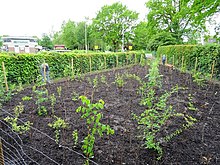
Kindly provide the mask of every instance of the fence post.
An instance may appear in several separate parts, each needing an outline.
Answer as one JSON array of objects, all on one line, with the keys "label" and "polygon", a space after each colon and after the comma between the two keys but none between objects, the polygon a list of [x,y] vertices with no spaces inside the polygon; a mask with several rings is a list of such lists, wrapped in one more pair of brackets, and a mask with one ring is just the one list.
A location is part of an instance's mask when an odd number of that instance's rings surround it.
[{"label": "fence post", "polygon": [[4,158],[3,151],[1,137],[0,140],[0,164],[3,165],[4,165]]},{"label": "fence post", "polygon": [[211,80],[213,76],[214,70],[215,61],[213,61],[211,74],[210,80]]},{"label": "fence post", "polygon": [[2,67],[4,76],[4,80],[6,89],[7,92],[8,90],[8,86],[6,74],[4,62],[2,62]]}]

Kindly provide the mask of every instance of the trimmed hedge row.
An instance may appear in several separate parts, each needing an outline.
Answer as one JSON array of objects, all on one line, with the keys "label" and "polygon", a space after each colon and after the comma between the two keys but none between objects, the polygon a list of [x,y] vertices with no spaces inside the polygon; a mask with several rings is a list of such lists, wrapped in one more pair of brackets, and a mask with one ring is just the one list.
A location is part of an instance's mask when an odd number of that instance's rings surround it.
[{"label": "trimmed hedge row", "polygon": [[90,71],[90,63],[91,65],[91,71],[101,70],[104,69],[109,69],[117,66],[122,66],[132,64],[140,61],[142,52],[135,52],[113,53],[100,53],[84,54],[80,54],[69,52],[65,53],[49,52],[43,52],[36,54],[19,54],[13,55],[0,53],[0,59],[1,65],[3,61],[6,69],[8,82],[18,84],[18,83],[29,84],[37,81],[37,78],[40,74],[40,66],[44,61],[48,63],[50,67],[50,77],[53,78],[63,78],[61,77],[72,75],[72,60],[73,62],[73,68],[74,74],[79,74],[85,73]]},{"label": "trimmed hedge row", "polygon": [[199,45],[180,45],[162,46],[158,48],[157,55],[159,58],[164,53],[167,57],[167,62],[179,68],[183,67],[184,68],[188,70],[192,70],[195,68],[196,58],[197,56],[197,71],[199,71],[203,73],[211,73],[213,63],[214,61],[214,74],[218,77],[219,77],[220,71],[220,45],[216,45],[212,44],[214,45],[203,45],[205,46]]}]

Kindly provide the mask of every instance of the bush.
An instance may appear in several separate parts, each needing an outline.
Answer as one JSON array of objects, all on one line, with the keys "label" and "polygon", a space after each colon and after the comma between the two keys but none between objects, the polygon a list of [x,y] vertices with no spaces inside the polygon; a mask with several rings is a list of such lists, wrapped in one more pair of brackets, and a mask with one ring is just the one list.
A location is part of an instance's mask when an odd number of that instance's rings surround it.
[{"label": "bush", "polygon": [[218,77],[219,77],[220,71],[220,45],[210,44],[212,45],[203,45],[205,46],[199,45],[179,45],[163,46],[159,47],[157,53],[157,57],[160,58],[164,53],[167,57],[168,63],[173,64],[177,67],[182,67],[182,58],[183,60],[183,65],[187,70],[191,70],[195,69],[195,65],[196,59],[197,57],[197,70],[203,73],[211,73],[213,63],[215,60],[214,70],[214,74]]}]

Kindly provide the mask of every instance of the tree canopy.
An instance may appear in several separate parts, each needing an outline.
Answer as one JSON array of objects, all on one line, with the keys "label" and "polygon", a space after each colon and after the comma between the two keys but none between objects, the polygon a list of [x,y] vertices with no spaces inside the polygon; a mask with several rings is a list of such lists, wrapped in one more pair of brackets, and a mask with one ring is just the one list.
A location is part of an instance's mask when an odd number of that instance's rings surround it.
[{"label": "tree canopy", "polygon": [[134,37],[134,32],[133,32],[135,25],[136,27],[136,22],[138,18],[138,13],[135,12],[127,9],[127,7],[122,5],[122,4],[118,2],[111,5],[106,5],[101,8],[96,17],[93,21],[93,29],[96,35],[97,40],[98,39],[102,38],[105,43],[113,47],[114,50],[118,50],[119,46],[123,44],[123,41],[127,43]]},{"label": "tree canopy", "polygon": [[147,8],[150,10],[148,15],[147,18],[148,22],[148,26],[151,27],[151,30],[156,30],[154,29],[161,31],[161,30],[169,32],[173,35],[172,36],[176,38],[178,42],[182,42],[184,36],[186,36],[191,33],[197,31],[206,29],[205,28],[205,21],[217,11],[219,11],[219,7],[220,1],[218,0],[149,0],[146,4]]}]

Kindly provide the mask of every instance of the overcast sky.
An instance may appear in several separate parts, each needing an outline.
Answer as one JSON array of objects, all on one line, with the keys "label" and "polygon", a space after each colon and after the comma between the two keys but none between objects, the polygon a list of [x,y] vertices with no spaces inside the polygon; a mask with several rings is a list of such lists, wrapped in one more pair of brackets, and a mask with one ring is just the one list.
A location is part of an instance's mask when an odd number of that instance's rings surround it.
[{"label": "overcast sky", "polygon": [[94,18],[103,5],[110,5],[115,2],[122,2],[122,4],[127,6],[131,10],[138,12],[140,19],[144,19],[145,15],[147,14],[147,10],[144,3],[148,0],[1,0],[0,7],[0,35],[21,36],[26,35],[31,36],[35,36],[41,37],[42,34],[60,30],[61,25],[63,21],[69,19],[77,22],[84,21],[85,17]]}]

